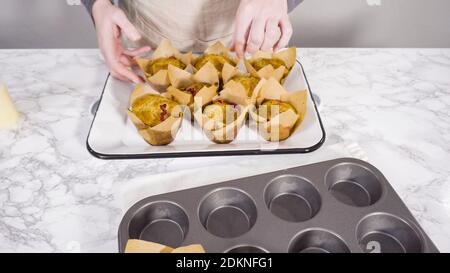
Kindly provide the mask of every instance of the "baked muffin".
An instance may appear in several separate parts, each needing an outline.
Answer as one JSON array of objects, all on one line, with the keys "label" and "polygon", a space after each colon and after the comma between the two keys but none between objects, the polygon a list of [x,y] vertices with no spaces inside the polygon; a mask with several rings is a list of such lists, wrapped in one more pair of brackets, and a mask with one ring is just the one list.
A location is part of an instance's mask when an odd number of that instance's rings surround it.
[{"label": "baked muffin", "polygon": [[168,69],[170,65],[187,71],[191,69],[192,53],[190,52],[181,54],[176,48],[175,49],[169,40],[163,39],[160,44],[153,53],[150,58],[137,57],[134,59],[145,76],[146,81],[150,83],[153,87],[160,91],[162,91],[167,88],[170,84],[168,77]]},{"label": "baked muffin", "polygon": [[277,80],[282,83],[286,78],[289,74],[295,64],[296,60],[296,48],[287,48],[275,53],[259,51],[252,55],[253,56],[249,59],[244,60],[244,63],[248,72],[255,76],[266,79],[273,78]]},{"label": "baked muffin", "polygon": [[225,55],[213,54],[206,54],[199,57],[195,60],[193,64],[196,69],[199,70],[208,62],[212,63],[217,70],[218,72],[222,71],[224,64],[227,63],[233,66],[237,66],[236,62],[229,57]]},{"label": "baked muffin", "polygon": [[289,70],[284,61],[280,59],[276,59],[274,58],[270,59],[264,58],[260,58],[255,60],[251,63],[257,72],[258,71],[265,67],[265,66],[270,65],[275,69],[277,69],[280,67],[284,67],[285,69],[283,74],[283,78],[284,78],[289,74]]},{"label": "baked muffin", "polygon": [[229,124],[233,122],[237,119],[238,113],[238,109],[237,111],[236,105],[230,104],[222,100],[218,100],[208,105],[204,108],[203,114],[207,116],[209,119],[214,121],[216,125],[223,126]]},{"label": "baked muffin", "polygon": [[267,80],[262,80],[263,84],[257,94],[256,107],[251,109],[250,114],[251,118],[257,123],[257,129],[259,134],[268,141],[280,141],[285,140],[291,136],[299,127],[305,117],[307,106],[307,91],[303,90],[288,92],[274,77]]},{"label": "baked muffin", "polygon": [[145,73],[146,72],[150,75],[154,75],[161,70],[167,70],[169,65],[169,64],[181,69],[185,69],[186,68],[186,64],[185,64],[180,60],[172,56],[173,57],[165,58],[159,58],[151,61],[147,64]]},{"label": "baked muffin", "polygon": [[267,100],[258,106],[258,115],[266,118],[267,121],[269,121],[274,117],[279,114],[283,113],[289,110],[291,110],[295,113],[297,113],[296,109],[289,103],[287,102],[283,102],[279,100]]},{"label": "baked muffin", "polygon": [[166,145],[172,142],[175,138],[183,120],[184,112],[183,107],[173,100],[172,100],[157,92],[148,85],[144,84],[138,84],[132,92],[130,96],[130,104],[127,113],[128,116],[142,138],[149,144],[158,146],[162,145]]},{"label": "baked muffin", "polygon": [[161,123],[171,116],[173,110],[178,104],[174,101],[156,94],[147,94],[137,98],[132,104],[130,109],[144,124],[148,126],[153,127]]},{"label": "baked muffin", "polygon": [[186,93],[190,94],[193,96],[194,96],[204,87],[211,87],[212,85],[208,83],[196,82],[180,90]]},{"label": "baked muffin", "polygon": [[260,78],[250,75],[236,75],[229,80],[231,80],[241,84],[244,88],[246,92],[248,97],[251,97],[254,89],[255,89],[258,84],[260,80]]}]

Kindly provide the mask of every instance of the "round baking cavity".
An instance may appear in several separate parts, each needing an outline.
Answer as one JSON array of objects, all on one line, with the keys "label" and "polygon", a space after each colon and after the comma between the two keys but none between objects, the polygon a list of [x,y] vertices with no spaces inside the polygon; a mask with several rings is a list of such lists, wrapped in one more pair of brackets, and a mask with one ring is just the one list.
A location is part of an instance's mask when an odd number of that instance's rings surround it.
[{"label": "round baking cavity", "polygon": [[322,229],[309,229],[299,233],[294,237],[289,245],[288,252],[293,253],[349,253],[350,251],[345,242],[337,235],[329,231]]},{"label": "round baking cavity", "polygon": [[339,164],[331,168],[327,173],[325,178],[326,184],[329,190],[334,197],[341,202],[351,206],[362,207],[369,206],[377,202],[380,198],[382,194],[382,188],[381,183],[375,174],[365,167],[354,163],[342,163],[344,164]]},{"label": "round baking cavity", "polygon": [[310,182],[303,178],[292,175],[283,175],[272,180],[266,188],[264,194],[265,201],[268,208],[274,215],[284,220],[292,222],[300,222],[308,220],[315,216],[320,209],[321,205],[321,198],[319,193],[315,187]]},{"label": "round baking cavity", "polygon": [[419,253],[423,251],[423,239],[412,225],[406,221],[396,216],[385,213],[374,213],[363,218],[359,223],[357,227],[357,239],[363,251],[377,253]]},{"label": "round baking cavity", "polygon": [[184,210],[178,205],[169,201],[157,201],[149,204],[139,209],[132,218],[129,225],[129,235],[130,239],[138,239],[163,244],[172,247],[177,247],[182,244],[188,231],[189,225],[189,220]]},{"label": "round baking cavity", "polygon": [[246,245],[241,245],[232,248],[225,252],[228,253],[268,253],[268,251],[258,246]]},{"label": "round baking cavity", "polygon": [[209,193],[200,204],[199,209],[199,218],[203,226],[213,235],[224,238],[232,238],[237,237],[245,233],[251,229],[256,221],[257,215],[257,211],[255,203],[249,195],[241,190],[233,188],[222,188]]}]

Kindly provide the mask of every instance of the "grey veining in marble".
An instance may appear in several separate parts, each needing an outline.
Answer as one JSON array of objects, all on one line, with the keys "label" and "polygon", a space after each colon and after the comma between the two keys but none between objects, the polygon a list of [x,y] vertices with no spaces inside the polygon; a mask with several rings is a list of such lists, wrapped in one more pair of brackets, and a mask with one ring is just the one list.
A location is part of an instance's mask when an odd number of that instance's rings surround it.
[{"label": "grey veining in marble", "polygon": [[[85,148],[85,141],[92,118],[90,107],[99,96],[107,73],[97,50],[0,50],[0,80],[6,83],[22,117],[17,129],[0,131],[0,251],[55,252],[117,252],[117,230],[122,211],[114,195],[116,186],[138,176],[179,170],[205,164],[220,164],[229,159],[215,158],[104,161],[92,157]],[[383,172],[423,227],[441,251],[450,252],[450,49],[300,49],[299,54],[312,88],[322,99],[321,114],[327,133],[326,145],[347,141],[359,143],[371,162]],[[259,160],[270,160],[262,155]],[[246,164],[246,158],[242,158],[242,164]]]}]

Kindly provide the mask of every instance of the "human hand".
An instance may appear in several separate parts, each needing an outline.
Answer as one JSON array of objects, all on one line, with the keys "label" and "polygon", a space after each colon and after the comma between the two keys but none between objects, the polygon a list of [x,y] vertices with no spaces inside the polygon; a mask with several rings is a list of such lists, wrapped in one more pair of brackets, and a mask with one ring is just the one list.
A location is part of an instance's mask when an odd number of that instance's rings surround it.
[{"label": "human hand", "polygon": [[122,10],[114,5],[108,0],[96,0],[93,6],[92,12],[95,24],[97,37],[100,49],[112,76],[118,79],[138,83],[142,82],[142,79],[134,73],[131,69],[133,62],[133,57],[137,56],[152,49],[147,46],[132,50],[125,49],[122,44],[121,39],[121,35],[124,34],[129,40],[134,41],[141,39],[141,35],[137,30],[130,22]]},{"label": "human hand", "polygon": [[243,57],[246,51],[252,53],[260,49],[264,51],[272,49],[277,50],[286,46],[292,35],[292,28],[287,10],[287,0],[241,0],[236,16],[235,29],[231,48],[236,52],[239,57]]}]

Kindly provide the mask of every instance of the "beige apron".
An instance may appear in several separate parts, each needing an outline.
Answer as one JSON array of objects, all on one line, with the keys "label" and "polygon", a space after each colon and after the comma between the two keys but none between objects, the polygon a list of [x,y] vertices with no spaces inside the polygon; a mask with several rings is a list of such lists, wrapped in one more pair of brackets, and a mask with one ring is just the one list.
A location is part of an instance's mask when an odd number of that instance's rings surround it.
[{"label": "beige apron", "polygon": [[232,34],[234,29],[234,19],[240,0],[120,0],[119,5],[127,15],[130,20],[137,28],[143,36],[143,43],[152,46],[153,49],[158,45],[162,38],[167,38],[171,40],[174,46],[180,50],[185,51],[191,50],[195,52],[203,51],[211,44],[219,40],[227,46],[231,43]]}]

